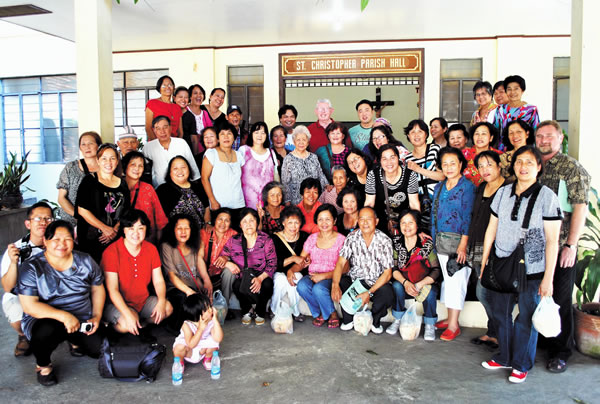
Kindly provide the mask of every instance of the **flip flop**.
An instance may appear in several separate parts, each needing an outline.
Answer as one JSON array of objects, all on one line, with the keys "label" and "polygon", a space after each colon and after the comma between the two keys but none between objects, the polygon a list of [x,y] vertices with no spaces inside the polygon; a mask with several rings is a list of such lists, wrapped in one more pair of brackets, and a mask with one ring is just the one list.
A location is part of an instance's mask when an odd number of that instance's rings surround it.
[{"label": "flip flop", "polygon": [[551,372],[552,373],[561,373],[565,372],[567,368],[567,364],[564,360],[557,358],[553,358],[548,361],[547,366],[547,370]]},{"label": "flip flop", "polygon": [[331,317],[329,318],[328,323],[328,328],[332,329],[337,328],[340,326],[340,321],[338,317],[336,316],[335,318]]},{"label": "flip flop", "polygon": [[325,321],[321,315],[315,318],[314,318],[312,322],[313,326],[318,327],[322,327],[325,322]]}]

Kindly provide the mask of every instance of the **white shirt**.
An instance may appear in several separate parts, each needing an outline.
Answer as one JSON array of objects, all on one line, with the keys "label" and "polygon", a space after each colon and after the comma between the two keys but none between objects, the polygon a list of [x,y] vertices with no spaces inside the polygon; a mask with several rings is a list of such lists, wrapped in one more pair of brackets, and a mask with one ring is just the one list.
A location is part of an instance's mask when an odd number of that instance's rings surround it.
[{"label": "white shirt", "polygon": [[[17,249],[20,249],[26,245],[31,245],[32,249],[31,253],[28,258],[32,257],[37,254],[44,251],[43,248],[35,245],[29,240],[25,243],[22,238],[13,243]],[[10,258],[8,254],[8,248],[3,255],[1,262],[1,273],[0,278],[6,275],[8,271],[11,262]],[[21,263],[21,259],[19,257],[18,265]]]},{"label": "white shirt", "polygon": [[168,149],[165,149],[160,143],[158,139],[154,139],[146,144],[143,149],[143,154],[153,162],[152,171],[152,176],[153,186],[156,188],[165,182],[165,177],[170,160],[174,157],[180,155],[187,159],[191,169],[190,180],[196,180],[200,178],[200,173],[192,153],[186,141],[180,138],[176,138],[172,137]]}]

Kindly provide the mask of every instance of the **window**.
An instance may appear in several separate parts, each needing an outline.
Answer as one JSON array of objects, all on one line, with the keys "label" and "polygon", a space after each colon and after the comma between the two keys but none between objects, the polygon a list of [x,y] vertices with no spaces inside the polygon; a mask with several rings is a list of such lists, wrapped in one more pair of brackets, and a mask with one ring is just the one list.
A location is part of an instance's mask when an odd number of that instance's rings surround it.
[{"label": "window", "polygon": [[562,128],[566,131],[568,130],[569,106],[569,92],[570,70],[570,57],[555,57],[553,63],[553,119],[559,122]]},{"label": "window", "polygon": [[264,77],[263,66],[232,66],[228,68],[228,93],[229,105],[237,105],[242,109],[244,121],[241,126],[244,127],[253,123],[264,120],[264,93],[263,89]]},{"label": "window", "polygon": [[482,72],[482,59],[448,59],[440,61],[441,72],[440,77],[440,115],[446,119],[449,124],[456,123],[461,123],[468,126],[470,122],[473,112],[477,110],[478,106],[474,99],[472,89],[476,82],[481,80]]}]

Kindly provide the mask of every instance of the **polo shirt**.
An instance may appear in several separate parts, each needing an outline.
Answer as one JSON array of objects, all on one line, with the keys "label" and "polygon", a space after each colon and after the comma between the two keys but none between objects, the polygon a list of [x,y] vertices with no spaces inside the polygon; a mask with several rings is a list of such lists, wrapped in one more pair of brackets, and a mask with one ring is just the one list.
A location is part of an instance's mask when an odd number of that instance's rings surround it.
[{"label": "polo shirt", "polygon": [[188,145],[184,139],[172,137],[167,150],[160,143],[157,138],[147,143],[143,149],[143,154],[148,158],[152,160],[152,181],[155,188],[165,182],[165,178],[170,160],[174,157],[180,155],[184,157],[188,162],[191,170],[190,175],[190,181],[200,179],[200,172],[196,163],[193,155]]},{"label": "polo shirt", "polygon": [[[317,121],[308,126],[311,137],[309,143],[309,150],[314,153],[319,147],[328,145],[330,143],[326,133],[324,127],[320,125],[318,121]],[[349,147],[352,147],[352,143],[348,135],[345,140],[345,144]],[[331,123],[335,122],[333,119]]]}]

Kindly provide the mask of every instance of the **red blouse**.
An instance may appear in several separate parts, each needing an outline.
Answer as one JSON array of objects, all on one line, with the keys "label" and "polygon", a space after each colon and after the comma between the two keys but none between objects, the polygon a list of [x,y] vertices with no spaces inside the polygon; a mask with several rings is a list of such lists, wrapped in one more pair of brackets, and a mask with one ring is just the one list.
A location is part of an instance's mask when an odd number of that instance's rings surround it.
[{"label": "red blouse", "polygon": [[171,129],[173,138],[178,136],[178,130],[181,120],[182,116],[182,112],[180,106],[174,103],[166,103],[158,99],[152,99],[147,102],[146,108],[152,111],[154,117],[160,116],[164,116],[168,117],[171,121]]},{"label": "red blouse", "polygon": [[[165,227],[168,222],[168,219],[165,214],[158,197],[153,187],[149,184],[140,180],[137,185],[130,192],[132,206],[136,209],[142,210],[148,217],[150,221],[152,230],[153,229],[157,228],[161,230]],[[137,199],[134,207],[133,205],[137,195]]]}]

